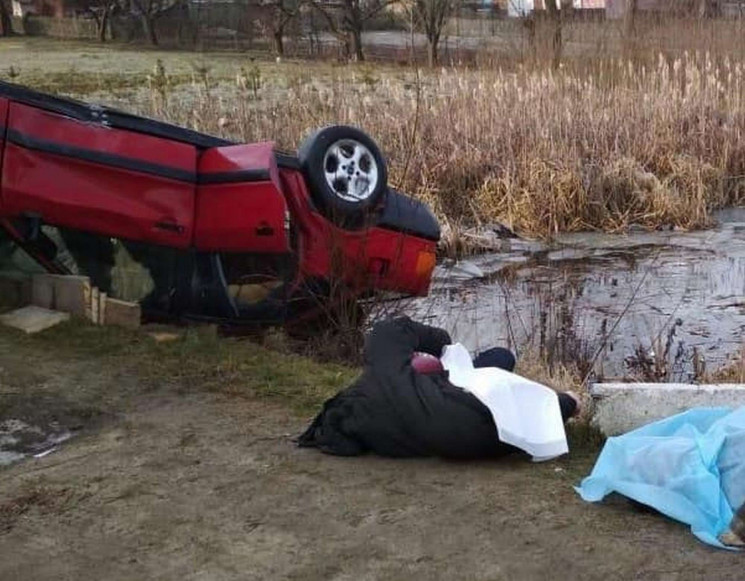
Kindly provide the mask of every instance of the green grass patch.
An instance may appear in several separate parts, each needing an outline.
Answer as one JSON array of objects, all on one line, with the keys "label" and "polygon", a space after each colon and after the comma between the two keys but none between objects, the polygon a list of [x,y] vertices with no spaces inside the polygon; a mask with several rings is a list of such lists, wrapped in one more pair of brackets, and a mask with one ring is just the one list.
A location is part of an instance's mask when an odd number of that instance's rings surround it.
[{"label": "green grass patch", "polygon": [[354,368],[332,364],[321,364],[302,356],[270,350],[247,339],[220,338],[211,327],[197,327],[186,329],[178,340],[158,342],[144,331],[133,331],[112,327],[97,327],[82,322],[72,321],[36,335],[28,336],[10,329],[0,329],[0,340],[28,354],[28,358],[55,358],[62,362],[76,360],[97,361],[104,370],[136,375],[137,383],[144,391],[169,386],[180,392],[207,391],[241,397],[256,397],[274,400],[290,406],[297,414],[309,414],[319,408],[323,401],[347,385],[358,373]]}]

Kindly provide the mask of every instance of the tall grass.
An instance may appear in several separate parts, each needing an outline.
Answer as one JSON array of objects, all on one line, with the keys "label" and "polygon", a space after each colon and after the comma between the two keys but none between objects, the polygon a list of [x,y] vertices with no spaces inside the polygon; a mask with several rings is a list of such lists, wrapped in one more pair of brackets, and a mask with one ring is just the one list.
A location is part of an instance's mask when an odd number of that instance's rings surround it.
[{"label": "tall grass", "polygon": [[738,353],[734,355],[728,364],[710,373],[706,378],[709,382],[736,383],[745,384],[745,341]]},{"label": "tall grass", "polygon": [[248,141],[271,140],[292,151],[312,128],[329,123],[348,123],[362,127],[380,143],[389,160],[391,183],[429,202],[444,222],[501,221],[524,233],[539,236],[588,229],[621,230],[634,222],[649,227],[668,225],[691,229],[709,224],[711,209],[744,202],[745,150],[745,63],[703,54],[686,54],[673,60],[660,56],[653,65],[638,65],[620,58],[567,66],[557,71],[523,65],[508,70],[449,68],[418,75],[380,75],[373,69],[342,68],[322,81],[314,80],[312,65],[307,75],[286,79],[283,91],[269,93],[270,82],[257,83],[255,71],[248,90],[245,75],[210,89],[207,82],[199,97],[186,104],[176,94],[155,99],[147,112],[206,131]]}]

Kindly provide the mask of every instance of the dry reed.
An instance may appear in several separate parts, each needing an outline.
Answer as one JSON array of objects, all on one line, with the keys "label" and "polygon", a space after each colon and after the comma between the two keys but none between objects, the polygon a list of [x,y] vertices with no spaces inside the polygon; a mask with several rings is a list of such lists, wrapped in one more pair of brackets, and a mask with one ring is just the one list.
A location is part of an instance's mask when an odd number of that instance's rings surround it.
[{"label": "dry reed", "polygon": [[487,69],[444,69],[417,76],[418,81],[394,75],[375,76],[375,70],[344,69],[324,82],[313,81],[313,74],[286,81],[286,89],[273,98],[254,81],[249,91],[240,73],[236,82],[205,89],[187,104],[175,95],[156,98],[147,112],[206,131],[248,141],[271,140],[292,151],[312,128],[333,122],[361,126],[380,143],[389,160],[392,184],[428,201],[439,216],[451,223],[500,221],[525,234],[547,237],[559,232],[592,229],[618,231],[636,223],[647,227],[672,226],[694,228],[709,225],[711,209],[745,202],[742,177],[745,173],[745,63],[688,54],[672,60],[660,56],[654,66],[638,66],[621,59],[605,61],[592,68],[551,70],[522,66],[510,71]]}]

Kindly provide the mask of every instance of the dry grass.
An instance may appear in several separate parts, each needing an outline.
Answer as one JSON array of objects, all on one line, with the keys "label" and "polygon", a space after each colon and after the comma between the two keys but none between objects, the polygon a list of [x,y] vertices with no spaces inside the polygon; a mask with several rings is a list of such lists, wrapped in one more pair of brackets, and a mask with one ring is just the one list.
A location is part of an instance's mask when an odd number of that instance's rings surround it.
[{"label": "dry grass", "polygon": [[582,419],[589,419],[590,397],[582,372],[579,367],[570,363],[556,363],[550,364],[546,359],[533,350],[522,353],[517,365],[516,373],[537,382],[550,387],[556,391],[563,392],[571,391],[577,394],[581,399]]},{"label": "dry grass", "polygon": [[[156,390],[169,385],[182,392],[203,391],[223,394],[231,397],[268,399],[284,403],[300,414],[314,413],[326,399],[350,383],[358,371],[355,367],[327,362],[322,364],[296,354],[286,345],[271,344],[275,349],[265,348],[250,340],[235,338],[220,338],[213,327],[190,327],[180,332],[177,341],[159,342],[142,331],[136,332],[114,327],[96,327],[80,321],[71,321],[36,335],[27,336],[6,327],[0,327],[0,344],[11,344],[20,353],[48,349],[72,361],[96,361],[105,366],[125,365],[136,380],[132,385],[122,380],[112,392],[110,383],[84,382],[71,395],[82,409],[112,410],[122,403],[123,399],[134,394],[133,389]],[[4,394],[0,391],[0,403]]]},{"label": "dry grass", "polygon": [[[566,65],[554,72],[524,52],[513,28],[500,49],[487,44],[474,66],[416,71],[410,67],[248,60],[242,55],[198,55],[92,49],[70,53],[76,68],[64,74],[43,67],[56,45],[41,44],[28,60],[29,50],[8,51],[8,62],[22,72],[15,81],[54,91],[76,94],[242,141],[271,140],[292,151],[313,128],[329,123],[348,123],[362,127],[380,143],[389,160],[392,184],[429,202],[443,223],[452,225],[451,246],[458,248],[458,230],[481,222],[500,221],[525,235],[548,237],[560,232],[593,229],[619,231],[634,223],[651,228],[666,226],[697,228],[709,225],[712,208],[745,203],[742,179],[745,174],[745,29],[741,22],[641,22],[639,39],[630,53],[621,42],[616,23],[571,23],[566,27]],[[107,66],[121,59],[123,66]]]},{"label": "dry grass", "polygon": [[716,383],[732,383],[745,384],[745,345],[744,343],[739,353],[732,360],[730,364],[709,374],[707,378],[707,382]]},{"label": "dry grass", "polygon": [[708,225],[712,208],[745,202],[741,177],[745,174],[745,98],[745,64],[726,59],[716,62],[709,56],[688,55],[671,61],[661,57],[651,69],[618,59],[592,69],[551,71],[520,66],[516,71],[447,69],[421,76],[419,82],[352,71],[315,84],[311,77],[292,81],[278,99],[263,95],[264,84],[239,73],[235,82],[204,90],[187,104],[176,95],[158,93],[145,112],[206,131],[245,140],[275,140],[286,149],[294,149],[311,128],[328,123],[348,123],[362,127],[380,142],[391,163],[391,183],[430,202],[440,217],[451,222],[501,221],[523,233],[540,236],[587,229],[622,230],[633,222],[651,228],[666,224],[691,229]]}]

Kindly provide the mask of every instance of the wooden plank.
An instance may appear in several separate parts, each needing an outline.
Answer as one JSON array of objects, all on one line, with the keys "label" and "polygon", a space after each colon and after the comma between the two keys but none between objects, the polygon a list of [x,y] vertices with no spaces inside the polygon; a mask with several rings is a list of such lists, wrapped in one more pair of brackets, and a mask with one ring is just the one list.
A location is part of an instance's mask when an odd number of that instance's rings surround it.
[{"label": "wooden plank", "polygon": [[94,324],[100,324],[100,290],[96,287],[92,287],[91,292],[89,304],[87,306],[87,312],[89,320]]},{"label": "wooden plank", "polygon": [[106,311],[107,293],[103,292],[99,292],[98,322],[99,325],[104,325],[106,322]]},{"label": "wooden plank", "polygon": [[131,329],[135,329],[139,328],[141,321],[141,306],[137,303],[127,302],[107,297],[105,305],[105,324],[110,325],[115,325],[125,327]]}]

